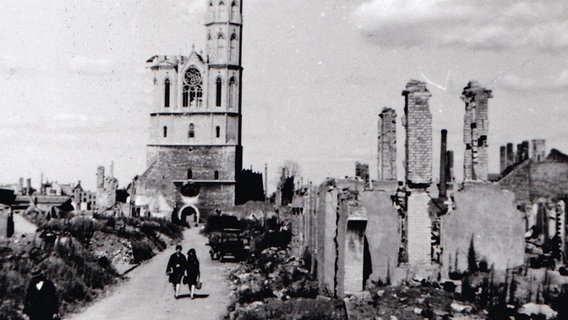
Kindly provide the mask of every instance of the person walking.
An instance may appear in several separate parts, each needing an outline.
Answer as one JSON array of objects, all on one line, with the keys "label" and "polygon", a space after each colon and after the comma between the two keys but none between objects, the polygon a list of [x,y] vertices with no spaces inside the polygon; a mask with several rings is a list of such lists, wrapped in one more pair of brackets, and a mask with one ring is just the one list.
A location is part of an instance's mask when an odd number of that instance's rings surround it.
[{"label": "person walking", "polygon": [[23,312],[28,316],[30,320],[46,320],[59,319],[58,308],[59,310],[59,302],[53,282],[46,278],[43,273],[41,268],[38,266],[32,270],[31,275],[32,277],[29,284],[24,301],[24,307]]},{"label": "person walking", "polygon": [[187,282],[190,292],[191,298],[194,299],[194,290],[200,279],[200,274],[199,261],[196,255],[196,251],[192,247],[187,253],[187,259],[186,272]]},{"label": "person walking", "polygon": [[170,256],[167,266],[166,273],[169,277],[169,281],[172,285],[174,290],[174,296],[176,299],[178,298],[181,285],[181,280],[185,270],[186,263],[186,259],[182,252],[182,245],[177,245],[175,249],[175,253]]}]

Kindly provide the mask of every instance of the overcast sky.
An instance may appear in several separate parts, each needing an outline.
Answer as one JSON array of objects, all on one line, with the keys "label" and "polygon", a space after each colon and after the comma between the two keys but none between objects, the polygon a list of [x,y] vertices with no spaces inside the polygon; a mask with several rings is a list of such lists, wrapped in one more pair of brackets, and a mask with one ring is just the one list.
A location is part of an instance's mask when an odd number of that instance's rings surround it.
[{"label": "overcast sky", "polygon": [[[404,130],[400,125],[404,103],[401,93],[409,79],[425,80],[431,93],[430,106],[434,119],[434,170],[437,178],[440,129],[448,129],[449,148],[455,151],[455,171],[460,180],[463,172],[463,104],[460,93],[469,80],[475,79],[494,92],[489,103],[490,137],[490,172],[497,172],[499,167],[499,146],[506,143],[538,138],[547,140],[547,149],[555,148],[568,153],[568,54],[568,2],[560,0],[513,1],[509,0],[466,1],[456,0],[244,0],[243,67],[243,130],[244,166],[261,172],[268,163],[269,183],[275,183],[279,166],[287,160],[298,161],[306,178],[318,183],[328,176],[341,177],[354,174],[354,165],[357,160],[371,164],[371,177],[376,177],[377,116],[385,105],[398,111],[399,164],[403,161]],[[95,189],[96,166],[113,164],[121,186],[126,186],[134,176],[144,172],[149,120],[151,76],[145,66],[146,59],[156,54],[189,54],[194,43],[197,51],[203,49],[205,0],[61,0],[55,1],[7,0],[0,2],[0,125],[2,129],[0,183],[16,182],[19,177],[31,177],[33,186],[38,186],[40,174],[63,183],[81,181],[86,188]],[[399,179],[404,178],[400,164]]]}]

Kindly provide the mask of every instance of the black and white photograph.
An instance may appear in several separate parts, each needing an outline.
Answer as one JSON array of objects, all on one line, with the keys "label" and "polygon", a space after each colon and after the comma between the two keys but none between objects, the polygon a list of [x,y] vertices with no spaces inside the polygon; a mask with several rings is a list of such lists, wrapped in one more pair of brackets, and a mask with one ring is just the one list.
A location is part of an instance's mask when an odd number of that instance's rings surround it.
[{"label": "black and white photograph", "polygon": [[7,0],[0,3],[0,253],[0,319],[11,320],[170,320],[174,319],[227,320],[459,320],[568,320],[568,55],[568,2],[559,0],[109,0]]}]

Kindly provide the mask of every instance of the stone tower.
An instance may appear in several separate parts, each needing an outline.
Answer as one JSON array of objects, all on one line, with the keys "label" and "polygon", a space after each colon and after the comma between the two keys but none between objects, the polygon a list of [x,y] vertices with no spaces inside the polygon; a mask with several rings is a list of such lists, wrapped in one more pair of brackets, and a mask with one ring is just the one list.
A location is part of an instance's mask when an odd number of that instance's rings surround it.
[{"label": "stone tower", "polygon": [[487,141],[489,124],[488,117],[488,99],[492,97],[492,91],[483,87],[476,81],[470,81],[463,90],[461,98],[465,103],[464,128],[464,142],[466,146],[464,157],[464,181],[488,181],[488,145]]},{"label": "stone tower", "polygon": [[390,108],[385,107],[379,115],[378,124],[378,154],[377,158],[378,180],[387,181],[397,181],[396,159],[397,155],[396,140],[396,119],[397,115],[395,110]]},{"label": "stone tower", "polygon": [[180,201],[181,186],[191,185],[192,195],[198,195],[199,202],[192,207],[206,212],[235,204],[237,178],[242,168],[241,115],[242,69],[241,65],[242,15],[242,0],[207,0],[207,11],[205,21],[205,54],[197,53],[194,48],[188,56],[155,56],[147,60],[148,68],[152,71],[154,87],[152,111],[150,115],[150,135],[147,147],[147,170],[140,178],[135,187],[137,195],[149,202],[160,195],[164,198],[160,208],[148,209],[152,214],[160,216],[184,206]]}]

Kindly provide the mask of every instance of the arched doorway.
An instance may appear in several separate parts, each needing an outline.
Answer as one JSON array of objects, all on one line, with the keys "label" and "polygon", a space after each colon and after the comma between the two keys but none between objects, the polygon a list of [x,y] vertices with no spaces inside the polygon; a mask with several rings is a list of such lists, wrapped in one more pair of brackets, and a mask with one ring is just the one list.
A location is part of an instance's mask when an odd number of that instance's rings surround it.
[{"label": "arched doorway", "polygon": [[197,227],[199,222],[200,214],[199,209],[194,205],[184,205],[180,210],[180,221],[184,224],[188,224],[187,217],[192,215],[194,216],[193,221],[195,226]]}]

